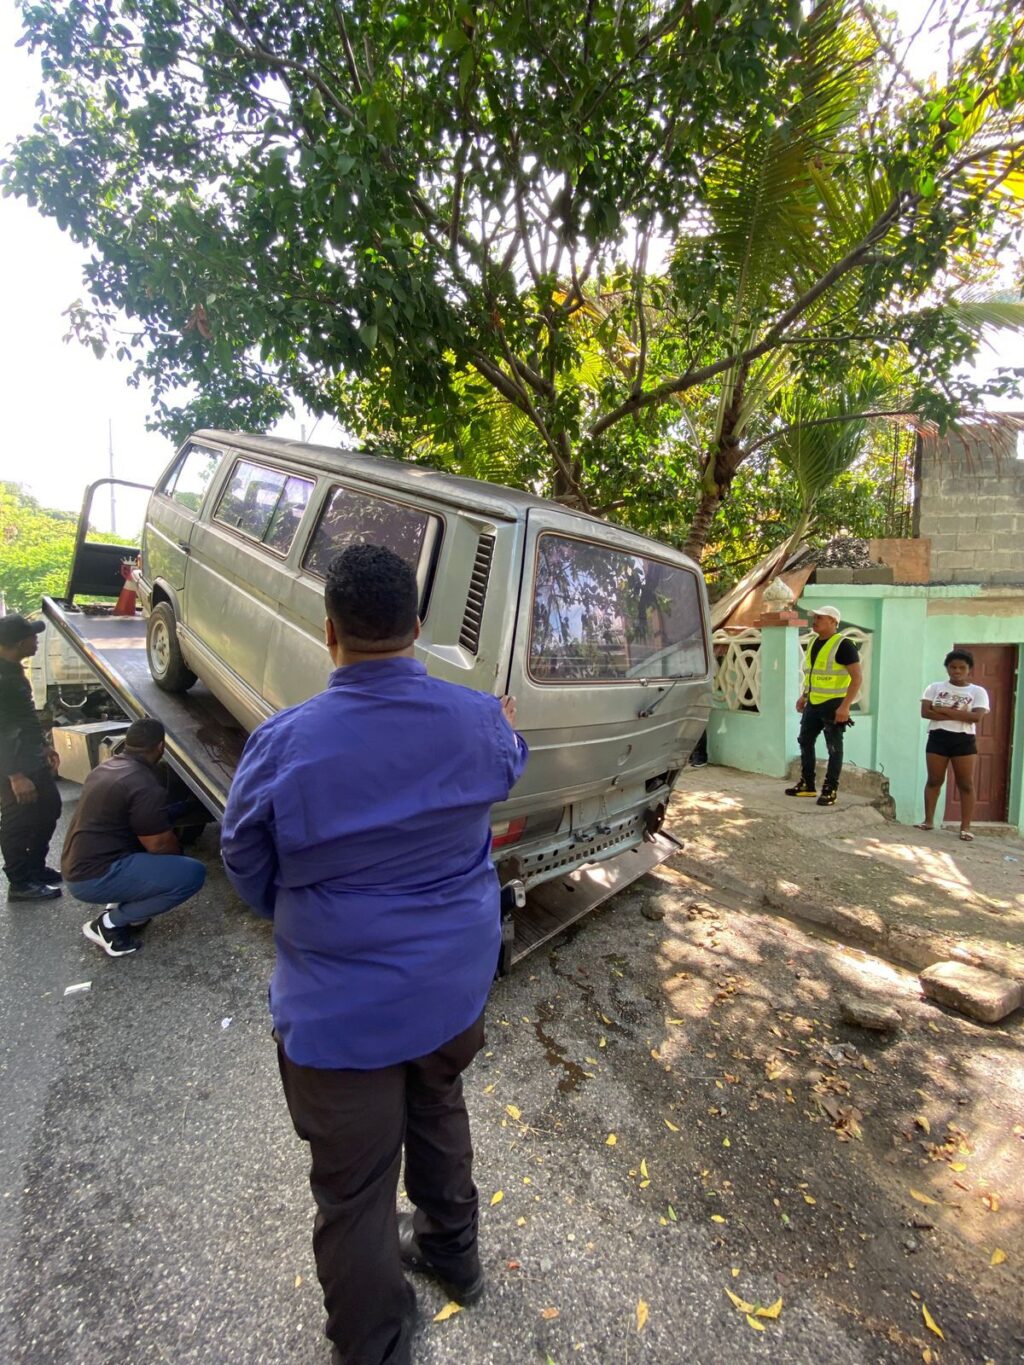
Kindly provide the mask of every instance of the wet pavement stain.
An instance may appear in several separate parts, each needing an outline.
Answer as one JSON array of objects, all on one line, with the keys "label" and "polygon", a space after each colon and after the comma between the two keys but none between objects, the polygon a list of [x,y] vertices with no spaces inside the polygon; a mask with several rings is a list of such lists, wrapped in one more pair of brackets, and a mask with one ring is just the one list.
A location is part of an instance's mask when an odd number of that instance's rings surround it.
[{"label": "wet pavement stain", "polygon": [[543,1020],[538,1019],[533,1022],[534,1031],[545,1052],[545,1058],[549,1066],[561,1068],[565,1074],[558,1080],[557,1087],[560,1094],[574,1093],[589,1076],[582,1066],[567,1057],[566,1050],[546,1031]]}]

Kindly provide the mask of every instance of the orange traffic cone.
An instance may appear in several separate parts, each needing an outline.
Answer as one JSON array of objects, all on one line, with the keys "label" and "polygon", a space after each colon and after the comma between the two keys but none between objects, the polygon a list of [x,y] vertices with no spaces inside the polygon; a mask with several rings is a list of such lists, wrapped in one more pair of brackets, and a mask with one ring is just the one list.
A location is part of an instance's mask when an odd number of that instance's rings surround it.
[{"label": "orange traffic cone", "polygon": [[125,581],[112,613],[113,616],[135,617],[136,611],[137,587],[131,575],[138,565],[138,559],[126,559],[122,561],[120,572]]}]

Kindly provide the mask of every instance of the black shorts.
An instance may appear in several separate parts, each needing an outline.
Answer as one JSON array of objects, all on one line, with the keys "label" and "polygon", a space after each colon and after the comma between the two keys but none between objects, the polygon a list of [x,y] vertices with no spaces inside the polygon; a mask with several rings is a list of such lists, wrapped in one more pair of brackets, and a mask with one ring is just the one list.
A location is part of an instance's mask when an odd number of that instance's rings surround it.
[{"label": "black shorts", "polygon": [[925,752],[941,755],[948,758],[977,754],[976,735],[937,729],[929,731]]}]

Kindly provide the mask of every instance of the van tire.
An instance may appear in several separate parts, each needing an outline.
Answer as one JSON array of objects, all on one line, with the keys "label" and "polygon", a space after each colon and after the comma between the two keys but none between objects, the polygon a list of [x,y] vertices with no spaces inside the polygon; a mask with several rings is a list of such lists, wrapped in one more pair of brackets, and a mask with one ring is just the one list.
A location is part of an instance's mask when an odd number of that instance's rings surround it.
[{"label": "van tire", "polygon": [[188,667],[182,654],[177,636],[176,620],[173,608],[168,602],[160,602],[152,611],[147,622],[146,645],[149,668],[154,681],[161,689],[169,693],[181,693],[187,691],[197,680],[196,674]]}]

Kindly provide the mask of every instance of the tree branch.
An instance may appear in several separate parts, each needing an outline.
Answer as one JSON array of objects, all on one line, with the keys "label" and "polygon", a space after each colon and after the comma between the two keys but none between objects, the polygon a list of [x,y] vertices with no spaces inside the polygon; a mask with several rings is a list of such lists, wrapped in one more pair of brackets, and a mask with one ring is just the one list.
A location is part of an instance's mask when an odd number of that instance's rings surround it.
[{"label": "tree branch", "polygon": [[782,342],[788,327],[801,316],[840,279],[861,264],[864,258],[898,220],[904,210],[920,202],[921,195],[902,192],[897,194],[860,243],[835,264],[783,313],[759,342],[739,352],[667,381],[643,393],[633,393],[614,409],[602,416],[590,429],[590,437],[596,437],[624,418],[695,386],[738,365],[750,363]]}]

